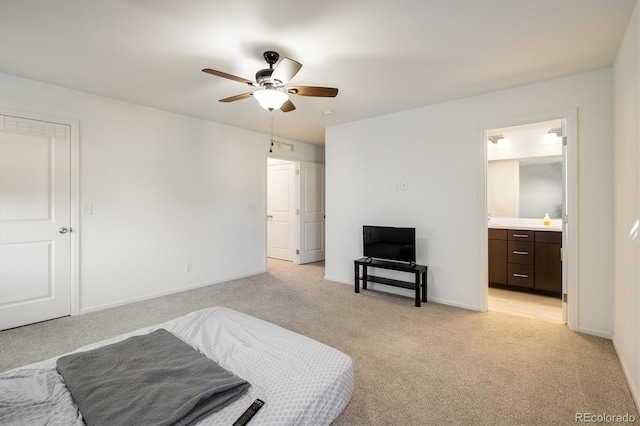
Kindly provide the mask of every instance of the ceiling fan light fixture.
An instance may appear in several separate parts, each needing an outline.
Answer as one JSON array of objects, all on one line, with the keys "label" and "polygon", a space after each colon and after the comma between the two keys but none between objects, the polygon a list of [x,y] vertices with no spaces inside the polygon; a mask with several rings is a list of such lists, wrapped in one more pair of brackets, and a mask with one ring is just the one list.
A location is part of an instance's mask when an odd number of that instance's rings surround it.
[{"label": "ceiling fan light fixture", "polygon": [[285,93],[276,89],[271,89],[267,88],[256,91],[252,94],[258,101],[261,106],[265,109],[272,110],[279,109],[288,99],[288,95]]},{"label": "ceiling fan light fixture", "polygon": [[259,70],[256,74],[255,81],[250,80],[223,72],[204,67],[203,72],[219,77],[246,84],[256,89],[252,91],[218,100],[226,103],[233,102],[254,96],[263,108],[272,111],[277,108],[284,113],[296,110],[294,103],[289,99],[289,95],[294,95],[310,97],[336,97],[338,93],[338,88],[314,86],[304,86],[284,87],[296,75],[301,68],[302,64],[290,58],[284,58],[278,62],[279,54],[273,51],[266,51],[263,56],[270,68]]}]

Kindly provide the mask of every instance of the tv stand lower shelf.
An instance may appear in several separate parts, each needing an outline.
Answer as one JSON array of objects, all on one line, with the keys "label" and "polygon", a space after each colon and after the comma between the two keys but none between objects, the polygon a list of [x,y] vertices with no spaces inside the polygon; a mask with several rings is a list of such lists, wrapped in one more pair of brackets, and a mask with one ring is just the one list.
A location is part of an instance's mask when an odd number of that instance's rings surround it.
[{"label": "tv stand lower shelf", "polygon": [[[360,293],[360,283],[362,280],[362,289],[367,290],[367,282],[372,282],[397,287],[415,290],[415,306],[420,308],[421,302],[427,302],[427,266],[422,265],[401,263],[381,260],[368,258],[361,258],[354,261],[355,276],[354,279],[355,293]],[[398,271],[414,274],[414,282],[405,281],[377,276],[368,274],[368,268],[374,268]],[[360,274],[360,269],[362,269],[362,277]]]}]

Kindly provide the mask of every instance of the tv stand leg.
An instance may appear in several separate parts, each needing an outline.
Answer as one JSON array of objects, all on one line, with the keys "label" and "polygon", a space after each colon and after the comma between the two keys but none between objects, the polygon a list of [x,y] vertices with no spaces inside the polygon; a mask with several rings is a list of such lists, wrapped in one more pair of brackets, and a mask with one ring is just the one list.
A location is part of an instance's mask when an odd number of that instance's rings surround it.
[{"label": "tv stand leg", "polygon": [[415,304],[416,308],[421,306],[421,301],[420,292],[421,288],[420,277],[421,273],[417,272],[415,274]]},{"label": "tv stand leg", "polygon": [[360,293],[359,273],[360,267],[356,262],[355,264],[355,274],[354,279],[355,293]]},{"label": "tv stand leg", "polygon": [[423,302],[427,302],[427,275],[426,271],[421,274],[422,276],[422,300]]},{"label": "tv stand leg", "polygon": [[365,290],[367,290],[367,283],[368,277],[367,264],[363,265],[363,273],[362,284],[362,288]]}]

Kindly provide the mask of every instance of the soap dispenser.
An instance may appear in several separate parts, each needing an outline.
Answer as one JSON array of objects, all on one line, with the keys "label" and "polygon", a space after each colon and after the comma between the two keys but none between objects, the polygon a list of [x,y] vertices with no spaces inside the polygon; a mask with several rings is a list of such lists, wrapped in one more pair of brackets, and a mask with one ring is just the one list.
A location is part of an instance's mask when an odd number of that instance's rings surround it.
[{"label": "soap dispenser", "polygon": [[549,226],[550,224],[550,218],[548,213],[545,213],[544,219],[542,220],[544,220],[543,224],[545,225],[543,226]]}]

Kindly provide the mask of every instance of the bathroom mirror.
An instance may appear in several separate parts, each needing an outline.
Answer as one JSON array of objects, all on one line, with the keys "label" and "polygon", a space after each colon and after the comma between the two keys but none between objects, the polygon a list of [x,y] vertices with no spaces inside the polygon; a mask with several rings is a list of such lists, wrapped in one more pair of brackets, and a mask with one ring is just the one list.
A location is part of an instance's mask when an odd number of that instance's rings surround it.
[{"label": "bathroom mirror", "polygon": [[549,157],[525,158],[488,161],[488,178],[487,187],[489,216],[497,218],[543,218],[547,212],[552,219],[560,219],[562,215],[562,156],[557,156]]}]

